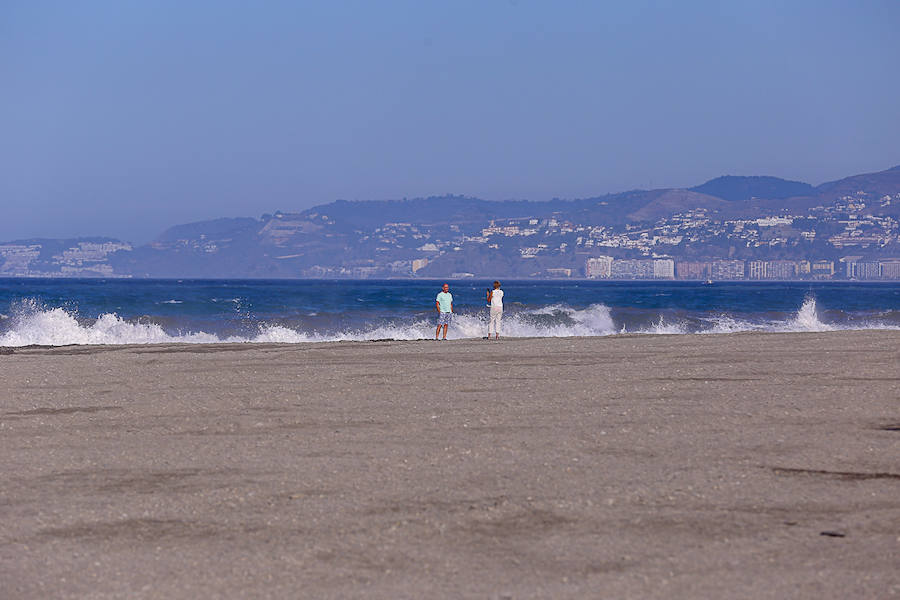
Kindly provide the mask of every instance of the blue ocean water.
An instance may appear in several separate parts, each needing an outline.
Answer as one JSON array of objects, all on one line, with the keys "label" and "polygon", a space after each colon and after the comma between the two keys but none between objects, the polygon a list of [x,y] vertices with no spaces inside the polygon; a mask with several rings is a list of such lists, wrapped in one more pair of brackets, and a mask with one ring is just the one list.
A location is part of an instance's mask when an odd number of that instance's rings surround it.
[{"label": "blue ocean water", "polygon": [[[319,281],[315,280],[152,280],[0,279],[0,346],[145,343],[282,342],[426,338],[434,336],[434,299],[443,281],[409,280]],[[530,337],[608,335],[618,333],[695,334],[746,331],[818,331],[834,329],[900,329],[900,283],[718,282],[711,285],[691,282],[527,281],[505,281],[503,335]],[[470,279],[450,282],[456,313],[448,338],[482,337],[486,334],[488,311],[484,296],[491,282]]]}]

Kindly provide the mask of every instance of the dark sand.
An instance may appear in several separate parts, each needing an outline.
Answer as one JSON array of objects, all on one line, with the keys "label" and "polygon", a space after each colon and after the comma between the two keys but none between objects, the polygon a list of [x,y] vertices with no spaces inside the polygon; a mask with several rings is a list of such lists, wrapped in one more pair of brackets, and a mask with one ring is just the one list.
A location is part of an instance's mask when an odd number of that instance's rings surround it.
[{"label": "dark sand", "polygon": [[900,331],[581,338],[262,345],[84,347],[0,349],[2,487],[0,491],[0,594],[4,598],[876,598],[900,597]]}]

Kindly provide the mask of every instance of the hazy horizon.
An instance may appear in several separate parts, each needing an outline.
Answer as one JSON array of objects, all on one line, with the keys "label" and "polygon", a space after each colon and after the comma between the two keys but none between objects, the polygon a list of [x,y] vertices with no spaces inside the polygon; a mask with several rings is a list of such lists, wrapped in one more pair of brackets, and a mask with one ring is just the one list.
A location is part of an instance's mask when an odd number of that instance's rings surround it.
[{"label": "hazy horizon", "polygon": [[268,3],[257,7],[233,1],[124,5],[116,2],[48,3],[7,2],[0,9],[0,123],[5,134],[0,139],[0,240],[104,235],[142,244],[172,225],[213,218],[300,210],[339,199],[379,200],[459,194],[488,200],[582,198],[642,188],[691,187],[722,175],[765,175],[814,184],[900,164],[900,125],[895,106],[900,84],[892,74],[900,45],[893,28],[900,20],[900,4],[890,1],[735,4],[637,2],[611,8],[581,1],[550,5],[520,0],[502,3]]}]

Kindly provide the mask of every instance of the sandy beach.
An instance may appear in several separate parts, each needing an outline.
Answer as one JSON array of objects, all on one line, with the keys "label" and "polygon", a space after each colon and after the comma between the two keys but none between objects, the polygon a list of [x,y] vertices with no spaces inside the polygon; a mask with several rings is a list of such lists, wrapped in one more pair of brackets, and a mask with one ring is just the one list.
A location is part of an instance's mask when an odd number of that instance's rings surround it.
[{"label": "sandy beach", "polygon": [[247,344],[30,348],[0,348],[2,486],[0,490],[0,577],[4,598],[851,598],[900,598],[900,331],[846,331],[818,333],[702,335],[396,342],[390,341],[281,345]]}]

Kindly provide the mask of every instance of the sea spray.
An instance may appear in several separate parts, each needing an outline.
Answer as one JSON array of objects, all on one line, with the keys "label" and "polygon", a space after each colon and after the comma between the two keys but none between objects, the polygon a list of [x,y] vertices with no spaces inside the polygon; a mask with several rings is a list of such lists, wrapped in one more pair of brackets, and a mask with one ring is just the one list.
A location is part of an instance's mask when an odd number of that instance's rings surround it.
[{"label": "sea spray", "polygon": [[699,329],[698,333],[723,334],[752,331],[772,331],[777,328],[777,324],[769,320],[754,321],[725,314],[718,314],[705,317],[701,317],[701,321],[707,324],[707,327]]},{"label": "sea spray", "polygon": [[109,313],[103,314],[92,322],[80,322],[75,313],[59,308],[43,308],[39,302],[29,299],[18,304],[10,320],[12,325],[5,327],[0,337],[0,346],[50,345],[54,346],[76,344],[142,344],[182,342],[191,343],[205,343],[219,341],[216,337],[201,333],[174,336],[166,333],[159,325],[151,323],[135,323],[126,321],[115,314]]},{"label": "sea spray", "polygon": [[820,321],[817,311],[815,298],[811,296],[807,296],[794,318],[787,323],[786,328],[789,331],[808,331],[810,332],[829,331],[836,328]]},{"label": "sea spray", "polygon": [[765,318],[756,320],[742,319],[729,315],[719,315],[705,319],[712,325],[708,330],[702,330],[701,333],[731,333],[749,331],[788,332],[809,332],[830,331],[838,329],[883,328],[884,324],[877,324],[864,327],[857,327],[847,323],[839,325],[835,324],[827,324],[820,319],[815,298],[811,296],[806,296],[797,312],[782,319]]},{"label": "sea spray", "polygon": [[[1,346],[89,344],[216,343],[292,343],[390,339],[403,340],[434,339],[433,287],[421,282],[191,282],[176,285],[171,282],[136,282],[20,281],[0,281],[0,341]],[[683,284],[585,284],[578,288],[558,282],[522,282],[508,291],[510,298],[503,319],[501,337],[554,337],[629,334],[682,334],[826,331],[844,329],[900,329],[900,290],[895,286],[837,286],[746,284],[724,285],[714,290]],[[454,289],[457,311],[448,332],[451,339],[479,339],[487,335],[488,311],[480,297],[481,289],[466,290]],[[572,305],[554,299],[562,297]]]},{"label": "sea spray", "polygon": [[637,331],[637,333],[642,333],[666,335],[676,335],[689,333],[689,329],[685,324],[679,323],[667,323],[662,315],[661,315],[656,323],[647,329]]},{"label": "sea spray", "polygon": [[502,335],[514,337],[559,337],[582,336],[600,336],[614,334],[616,329],[608,307],[601,304],[594,304],[582,309],[573,308],[559,304],[555,304],[550,306],[503,315]]}]

